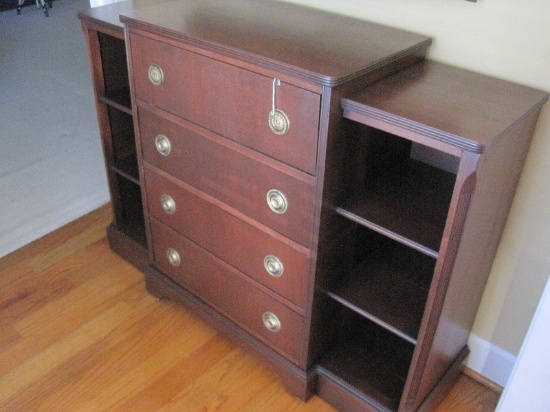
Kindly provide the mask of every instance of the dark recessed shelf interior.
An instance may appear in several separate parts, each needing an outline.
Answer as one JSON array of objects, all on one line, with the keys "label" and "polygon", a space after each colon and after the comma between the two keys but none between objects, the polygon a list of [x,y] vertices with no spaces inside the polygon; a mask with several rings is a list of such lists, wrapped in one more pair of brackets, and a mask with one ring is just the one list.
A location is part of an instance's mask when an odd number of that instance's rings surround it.
[{"label": "dark recessed shelf interior", "polygon": [[111,100],[126,107],[130,107],[129,78],[126,55],[126,49],[124,40],[98,31],[98,41],[99,39],[104,89],[104,98]]},{"label": "dark recessed shelf interior", "polygon": [[134,139],[133,119],[130,115],[115,108],[109,107],[108,110],[111,132],[112,163],[110,167],[117,173],[125,177],[135,183],[139,185],[139,178],[135,138]]},{"label": "dark recessed shelf interior", "polygon": [[371,252],[348,274],[338,281],[334,287],[327,291],[328,296],[362,316],[370,320],[410,343],[415,345],[435,265],[435,259],[393,241],[381,242],[382,246]]},{"label": "dark recessed shelf interior", "polygon": [[131,100],[129,88],[125,87],[120,89],[112,91],[103,95],[99,95],[99,99],[106,104],[116,108],[132,116]]},{"label": "dark recessed shelf interior", "polygon": [[372,323],[352,313],[343,313],[341,328],[344,332],[329,351],[319,361],[319,373],[324,374],[333,380],[340,381],[356,396],[381,410],[397,410],[407,376],[414,349],[414,346]]},{"label": "dark recessed shelf interior", "polygon": [[144,225],[137,221],[132,221],[128,220],[121,225],[118,225],[119,230],[120,230],[138,243],[142,246],[146,248],[147,246],[145,231]]},{"label": "dark recessed shelf interior", "polygon": [[405,159],[382,173],[367,179],[364,188],[342,206],[337,208],[337,213],[362,225],[385,235],[430,256],[437,258],[456,177],[454,174],[413,159]]},{"label": "dark recessed shelf interior", "polygon": [[118,207],[115,210],[115,220],[117,228],[144,246],[147,245],[145,232],[143,211],[140,186],[128,179],[122,176],[117,176],[117,184],[119,196],[117,200]]},{"label": "dark recessed shelf interior", "polygon": [[125,44],[124,40],[108,35],[104,33],[98,32],[102,66],[102,71],[104,83],[104,92],[98,97],[101,101],[130,115],[132,114],[131,107],[131,102],[129,86],[129,78],[127,65]]},{"label": "dark recessed shelf interior", "polygon": [[135,153],[130,153],[125,157],[118,160],[116,162],[112,167],[113,170],[120,175],[125,177],[133,182],[138,185],[140,185],[137,158]]}]

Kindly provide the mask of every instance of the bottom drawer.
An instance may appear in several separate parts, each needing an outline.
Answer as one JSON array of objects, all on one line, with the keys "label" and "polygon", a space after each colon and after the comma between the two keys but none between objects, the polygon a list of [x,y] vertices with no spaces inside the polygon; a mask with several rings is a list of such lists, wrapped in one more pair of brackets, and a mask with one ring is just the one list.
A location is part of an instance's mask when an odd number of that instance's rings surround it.
[{"label": "bottom drawer", "polygon": [[193,243],[151,218],[151,229],[154,259],[156,265],[162,272],[239,325],[243,329],[299,366],[302,362],[302,339],[304,320],[301,316],[256,287],[248,277]]}]

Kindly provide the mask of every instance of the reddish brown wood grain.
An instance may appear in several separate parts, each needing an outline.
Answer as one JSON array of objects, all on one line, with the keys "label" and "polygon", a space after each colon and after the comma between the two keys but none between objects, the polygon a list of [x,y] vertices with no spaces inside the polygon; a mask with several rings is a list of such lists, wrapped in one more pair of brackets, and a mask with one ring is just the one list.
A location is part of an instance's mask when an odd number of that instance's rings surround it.
[{"label": "reddish brown wood grain", "polygon": [[[468,353],[467,339],[540,109],[548,97],[546,93],[437,63],[421,61],[431,40],[423,36],[281,2],[261,0],[197,1],[177,1],[141,9],[130,7],[123,17],[136,133],[136,163],[114,154],[115,194],[138,205],[141,185],[152,266],[145,269],[148,288],[153,294],[179,302],[259,357],[277,373],[290,392],[306,400],[315,390],[342,410],[416,411],[434,409],[460,376],[461,365]],[[118,99],[117,78],[125,77],[94,36],[88,38],[98,90],[109,89],[98,100],[112,108],[129,114],[127,99]],[[90,28],[99,28],[104,20],[105,32],[120,39],[120,26],[113,23],[113,13],[98,11],[80,16]],[[281,137],[272,133],[266,119],[273,107],[283,110],[290,119],[290,131]],[[265,278],[262,258],[271,253],[282,257],[288,272],[279,279]],[[268,189],[279,189],[289,199],[289,210],[280,216],[268,210],[265,195]],[[267,310],[280,314],[283,330],[270,333],[259,320]],[[174,150],[167,158],[156,151],[153,140],[159,133],[169,136]],[[137,211],[122,202],[114,208],[128,229]],[[165,82],[157,86],[147,79],[149,65],[161,65]],[[125,124],[111,114],[100,119],[108,135]],[[163,212],[160,199],[165,193],[173,197],[177,210],[174,215]],[[112,145],[107,139],[106,154],[130,147],[131,137]],[[174,267],[167,260],[166,248],[177,249],[182,261]],[[122,55],[120,44],[106,42],[104,49]],[[273,93],[273,78],[282,80]],[[122,177],[138,187],[132,191]]]},{"label": "reddish brown wood grain", "polygon": [[[277,292],[285,299],[293,303],[301,313],[305,313],[305,306],[307,295],[310,252],[307,249],[285,239],[273,232],[269,233],[244,221],[211,203],[190,188],[177,185],[147,169],[145,176],[148,189],[150,212],[152,216],[253,278]],[[264,258],[268,255],[275,255],[280,259],[284,267],[283,275],[279,278],[274,278],[267,273],[264,267]],[[160,198],[164,194],[169,194],[175,200],[176,210],[172,215],[165,213],[161,206]]]}]

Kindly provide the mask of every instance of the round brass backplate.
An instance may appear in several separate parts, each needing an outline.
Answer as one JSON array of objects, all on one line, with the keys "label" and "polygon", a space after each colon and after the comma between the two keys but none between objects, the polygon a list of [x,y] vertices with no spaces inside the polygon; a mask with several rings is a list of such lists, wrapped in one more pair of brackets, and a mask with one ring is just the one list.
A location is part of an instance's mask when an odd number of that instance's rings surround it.
[{"label": "round brass backplate", "polygon": [[290,125],[289,119],[285,113],[282,110],[276,109],[269,113],[269,126],[273,133],[279,135],[283,135],[287,133],[289,129]]}]

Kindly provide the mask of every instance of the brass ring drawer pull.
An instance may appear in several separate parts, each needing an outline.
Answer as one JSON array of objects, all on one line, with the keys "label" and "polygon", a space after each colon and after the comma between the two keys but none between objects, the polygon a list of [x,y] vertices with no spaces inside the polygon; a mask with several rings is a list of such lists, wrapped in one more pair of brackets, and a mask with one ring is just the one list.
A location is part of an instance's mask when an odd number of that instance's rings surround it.
[{"label": "brass ring drawer pull", "polygon": [[287,115],[283,111],[279,109],[275,109],[269,113],[269,126],[272,132],[278,135],[283,135],[287,133],[290,127],[290,123]]},{"label": "brass ring drawer pull", "polygon": [[164,156],[168,156],[171,152],[171,143],[167,136],[160,134],[156,136],[155,141],[155,145],[157,150],[160,154]]},{"label": "brass ring drawer pull", "polygon": [[268,274],[273,277],[278,277],[282,276],[284,269],[284,267],[280,259],[273,255],[267,255],[264,259],[264,267]]},{"label": "brass ring drawer pull", "polygon": [[179,254],[176,250],[172,248],[168,248],[166,251],[166,254],[169,262],[172,266],[177,267],[180,265],[181,261],[180,255]]},{"label": "brass ring drawer pull", "polygon": [[290,122],[288,116],[281,110],[276,108],[276,90],[278,85],[279,87],[281,83],[279,79],[275,78],[274,77],[272,85],[272,108],[269,114],[268,120],[268,124],[272,132],[278,135],[283,135],[287,133],[290,126]]},{"label": "brass ring drawer pull", "polygon": [[275,333],[276,332],[280,331],[281,327],[281,323],[277,316],[271,312],[266,312],[262,315],[262,319],[265,327],[270,331]]},{"label": "brass ring drawer pull", "polygon": [[176,209],[176,204],[174,200],[171,196],[164,194],[161,197],[161,204],[162,208],[166,214],[171,215],[175,213]]},{"label": "brass ring drawer pull", "polygon": [[150,81],[153,85],[158,86],[162,84],[164,80],[164,74],[162,69],[159,65],[155,64],[153,64],[149,66],[148,73],[148,77]]},{"label": "brass ring drawer pull", "polygon": [[272,211],[278,214],[283,214],[287,211],[288,205],[288,201],[285,195],[277,189],[272,189],[267,192],[266,200],[269,207]]}]

